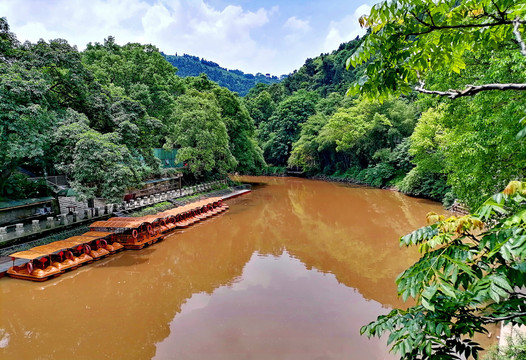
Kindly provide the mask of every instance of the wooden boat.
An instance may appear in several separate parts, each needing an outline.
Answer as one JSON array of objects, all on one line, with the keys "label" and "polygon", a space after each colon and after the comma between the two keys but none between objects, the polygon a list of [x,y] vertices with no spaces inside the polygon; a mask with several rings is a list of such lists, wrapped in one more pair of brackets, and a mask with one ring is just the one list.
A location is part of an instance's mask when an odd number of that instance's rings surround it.
[{"label": "wooden boat", "polygon": [[[89,240],[81,237],[70,237],[70,238],[52,243],[46,246],[50,246],[62,247],[66,249],[64,252],[64,259],[61,263],[65,270],[73,270],[83,265],[93,262],[93,257],[89,254],[91,249],[90,249],[88,244]],[[51,250],[50,248],[47,249]]]},{"label": "wooden boat", "polygon": [[[36,251],[27,250],[19,252],[10,255],[13,260],[13,266],[7,270],[7,275],[14,278],[35,281],[39,282],[47,280],[53,277],[59,276],[62,272],[61,270],[51,264],[51,259],[49,254]],[[28,262],[20,266],[14,266],[14,259],[20,259],[29,260]]]},{"label": "wooden boat", "polygon": [[113,232],[115,239],[127,249],[137,250],[161,240],[164,238],[162,234],[148,222],[141,218],[111,218],[106,221],[98,221],[90,225],[90,230],[94,231]]},{"label": "wooden boat", "polygon": [[76,252],[80,255],[83,253],[91,257],[91,261],[100,259],[109,255],[109,251],[103,248],[99,240],[95,238],[81,235],[77,236],[71,237],[63,241],[72,244],[77,244],[72,249],[76,250]]},{"label": "wooden boat", "polygon": [[111,254],[124,250],[124,246],[114,239],[114,234],[115,233],[111,232],[90,231],[83,234],[82,236],[88,237],[92,237],[100,241],[103,247]]}]

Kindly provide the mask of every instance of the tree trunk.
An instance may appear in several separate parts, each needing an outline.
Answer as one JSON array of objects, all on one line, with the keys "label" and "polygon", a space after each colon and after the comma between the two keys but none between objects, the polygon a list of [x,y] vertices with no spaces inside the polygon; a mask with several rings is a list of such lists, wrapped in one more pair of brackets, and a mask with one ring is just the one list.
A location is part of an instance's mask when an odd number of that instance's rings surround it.
[{"label": "tree trunk", "polygon": [[4,196],[5,195],[4,190],[5,192],[5,185],[10,177],[12,173],[13,167],[9,167],[2,169],[0,172],[0,196]]}]

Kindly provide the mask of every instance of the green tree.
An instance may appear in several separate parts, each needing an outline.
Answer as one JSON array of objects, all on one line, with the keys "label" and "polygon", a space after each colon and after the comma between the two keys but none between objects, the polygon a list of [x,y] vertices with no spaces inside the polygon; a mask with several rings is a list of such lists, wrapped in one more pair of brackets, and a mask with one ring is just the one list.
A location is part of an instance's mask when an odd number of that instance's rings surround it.
[{"label": "green tree", "polygon": [[[522,168],[522,151],[512,135],[517,134],[518,116],[524,113],[520,92],[509,91],[498,95],[488,90],[524,90],[524,69],[526,50],[522,36],[526,9],[521,2],[504,0],[486,1],[410,1],[383,2],[374,6],[370,15],[362,18],[360,22],[371,30],[361,47],[348,60],[348,66],[368,62],[364,76],[349,90],[385,100],[391,94],[409,93],[414,85],[415,91],[456,99],[444,111],[444,116],[435,117],[422,126],[414,147],[422,165],[434,168],[441,155],[435,146],[442,143],[445,169],[451,176],[451,168],[459,174],[456,184],[468,184],[473,192],[484,193],[506,178],[524,177],[518,168]],[[399,294],[405,298],[413,297],[417,304],[406,310],[396,309],[363,328],[362,332],[372,336],[390,332],[388,342],[403,359],[444,359],[477,356],[480,347],[470,339],[476,332],[485,332],[484,324],[502,321],[522,324],[525,318],[524,296],[517,291],[524,286],[524,207],[524,184],[513,180],[505,190],[485,202],[474,214],[446,219],[430,215],[431,225],[401,238],[402,244],[419,246],[423,257],[397,278]],[[445,129],[444,134],[430,134],[432,127]],[[424,160],[425,151],[430,149],[430,159]],[[507,123],[510,114],[515,126]],[[511,56],[501,56],[512,48]],[[497,182],[485,182],[493,177]]]},{"label": "green tree", "polygon": [[328,120],[326,116],[320,114],[316,114],[308,118],[306,122],[301,125],[300,137],[293,145],[290,157],[288,160],[288,165],[300,167],[305,171],[310,172],[317,172],[321,170],[322,164],[322,152],[320,149],[320,144],[318,140],[318,136],[322,128],[327,124]]},{"label": "green tree", "polygon": [[477,358],[480,346],[470,338],[475,334],[486,332],[485,325],[502,321],[514,324],[524,324],[526,320],[526,300],[521,289],[526,283],[526,209],[526,183],[511,181],[503,192],[490,197],[473,215],[445,217],[432,213],[428,214],[429,225],[402,237],[401,244],[408,246],[417,246],[422,254],[421,259],[397,277],[398,293],[403,299],[414,298],[416,304],[406,310],[394,309],[387,315],[381,316],[374,322],[362,328],[361,332],[371,336],[380,336],[386,332],[390,333],[388,340],[393,352],[399,353],[402,359],[459,359],[463,356]]},{"label": "green tree", "polygon": [[45,96],[48,88],[48,84],[40,72],[36,69],[28,70],[17,62],[11,63],[0,63],[0,104],[0,196],[4,195],[4,186],[15,169],[27,161],[33,161],[44,156],[45,146],[49,140],[49,136],[52,126],[53,113],[49,111],[48,103]]},{"label": "green tree", "polygon": [[298,139],[300,130],[300,124],[304,123],[309,117],[315,113],[315,106],[320,97],[315,93],[302,90],[297,92],[280,103],[272,116],[267,123],[261,124],[259,133],[260,139],[263,143],[263,149],[265,153],[265,158],[271,163],[275,165],[285,165],[292,149],[292,144]]},{"label": "green tree", "polygon": [[338,152],[348,153],[362,168],[382,158],[374,155],[379,151],[383,149],[393,150],[403,139],[411,134],[416,120],[415,110],[413,106],[401,100],[391,99],[381,104],[376,101],[371,101],[364,99],[360,99],[351,102],[348,107],[343,107],[337,110],[330,118],[328,122],[320,132],[320,143],[334,143]]},{"label": "green tree", "polygon": [[264,90],[254,97],[247,97],[245,103],[248,110],[256,125],[259,125],[261,122],[266,121],[271,117],[276,107],[276,105],[272,99],[271,94],[266,90]]},{"label": "green tree", "polygon": [[263,157],[262,151],[255,141],[255,125],[249,113],[237,95],[225,88],[217,87],[213,92],[221,109],[221,118],[226,126],[229,138],[229,146],[232,154],[238,162],[237,166],[235,170],[244,173],[256,173],[264,167],[265,163]]},{"label": "green tree", "polygon": [[89,121],[85,115],[70,109],[61,115],[58,126],[53,136],[53,144],[56,149],[55,158],[57,168],[68,176],[71,186],[78,194],[80,199],[93,199],[97,197],[102,197],[110,201],[120,201],[126,189],[138,184],[144,177],[143,163],[133,156],[125,145],[121,144],[121,135],[117,133],[110,133],[102,134],[89,127]]},{"label": "green tree", "polygon": [[495,90],[526,90],[526,83],[504,82],[500,81],[488,83],[465,83],[462,88],[443,90],[431,90],[426,88],[426,77],[428,73],[444,70],[448,72],[459,73],[466,68],[466,57],[472,51],[483,49],[497,49],[503,44],[515,41],[516,52],[526,58],[526,46],[522,38],[526,14],[526,9],[521,1],[503,0],[450,0],[436,1],[414,0],[399,0],[395,1],[384,1],[373,6],[369,15],[363,16],[360,20],[360,24],[371,31],[356,52],[347,60],[347,68],[367,62],[365,74],[351,86],[350,91],[385,100],[389,94],[407,94],[413,89],[422,93],[433,94],[455,98],[473,95],[482,91]]},{"label": "green tree", "polygon": [[230,152],[227,129],[220,117],[221,110],[214,95],[209,93],[202,93],[195,90],[189,90],[186,94],[179,96],[176,101],[176,110],[166,138],[168,148],[178,148],[177,161],[186,164],[190,173],[197,178],[205,178],[217,174],[224,176],[235,168],[237,162]]}]

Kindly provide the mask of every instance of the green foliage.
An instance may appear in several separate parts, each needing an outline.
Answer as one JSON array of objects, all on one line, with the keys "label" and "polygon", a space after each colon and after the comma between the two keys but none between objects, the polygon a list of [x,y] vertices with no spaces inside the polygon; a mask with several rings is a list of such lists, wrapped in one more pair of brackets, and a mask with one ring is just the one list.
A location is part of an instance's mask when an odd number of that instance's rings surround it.
[{"label": "green foliage", "polygon": [[290,95],[302,89],[308,91],[316,91],[324,98],[334,92],[339,93],[343,95],[350,84],[357,79],[357,73],[353,72],[345,71],[345,66],[346,60],[360,44],[361,40],[357,38],[354,40],[341,44],[339,48],[330,54],[323,54],[313,59],[307,59],[304,65],[299,70],[295,71],[282,81],[282,86],[284,87],[286,94]]},{"label": "green foliage", "polygon": [[6,182],[4,186],[4,193],[7,198],[17,199],[26,198],[34,198],[39,197],[50,196],[51,193],[44,180],[33,181],[29,180],[25,175],[15,171],[9,178]]},{"label": "green foliage", "polygon": [[[415,111],[413,106],[401,100],[389,100],[382,104],[362,99],[354,101],[339,109],[331,116],[326,124],[319,133],[318,140],[320,144],[320,149],[330,149],[334,148],[337,153],[343,154],[347,165],[356,164],[365,169],[369,167],[373,168],[381,163],[390,163],[396,167],[407,171],[410,166],[407,161],[403,161],[400,157],[401,148],[397,148],[412,131],[415,121]],[[381,165],[378,169],[378,175],[384,176],[388,167]],[[369,170],[364,176],[364,180],[376,175],[377,171]],[[396,157],[390,154],[396,149]],[[365,182],[371,184],[371,180]]]},{"label": "green foliage", "polygon": [[[71,161],[56,165],[58,169],[63,171],[70,179],[70,184],[78,193],[78,199],[91,199],[97,197],[102,197],[111,201],[119,201],[126,189],[138,184],[140,178],[134,172],[134,168],[128,165],[135,162],[126,147],[118,145],[118,137],[115,133],[101,134],[91,129],[83,129],[70,142],[72,149],[70,156]],[[67,130],[78,127],[76,123],[61,129],[57,140],[63,140],[63,134],[73,135]],[[61,158],[67,159],[65,153]]]},{"label": "green foliage", "polygon": [[221,67],[217,64],[198,57],[185,54],[181,56],[175,55],[163,55],[167,61],[177,69],[177,75],[183,77],[196,77],[203,73],[213,81],[233,92],[237,92],[241,96],[245,96],[251,88],[258,84],[271,84],[276,83],[280,80],[275,76],[268,77],[260,73],[254,75],[250,74],[246,74],[239,70],[229,70]]},{"label": "green foliage", "polygon": [[176,76],[174,68],[153,45],[129,44],[120,47],[111,36],[102,43],[89,44],[82,53],[62,39],[20,44],[10,31],[6,19],[0,17],[0,169],[0,196],[12,195],[15,189],[20,191],[19,198],[35,193],[14,170],[21,166],[39,175],[66,174],[80,198],[88,199],[101,196],[111,200],[119,200],[126,189],[161,173],[160,162],[154,155],[153,148],[176,146],[181,148],[180,159],[190,164],[186,171],[190,178],[214,177],[234,170],[255,173],[265,167],[262,152],[255,140],[255,126],[247,110],[237,96],[204,77],[182,79]]},{"label": "green foliage", "polygon": [[235,168],[237,161],[232,155],[229,148],[229,140],[226,126],[220,117],[220,109],[213,94],[199,92],[194,89],[177,98],[173,122],[170,127],[167,136],[167,148],[178,148],[177,161],[186,164],[190,172],[198,178],[205,178],[214,173],[219,173],[222,177]]},{"label": "green foliage", "polygon": [[[456,1],[452,0],[439,1],[407,0],[385,1],[373,6],[369,15],[359,19],[362,26],[369,28],[370,32],[361,45],[347,60],[347,67],[368,63],[364,75],[350,87],[350,93],[363,94],[379,100],[387,99],[389,94],[408,94],[411,90],[411,85],[423,81],[428,73],[443,71],[447,73],[458,73],[467,68],[466,57],[472,51],[476,52],[482,49],[497,49],[506,43],[511,43],[515,37],[513,30],[514,21],[518,18],[521,22],[517,31],[522,31],[526,10],[522,2],[505,0],[483,0],[479,1],[467,0]],[[443,94],[453,97],[468,95],[473,93],[460,94],[460,91],[449,91]],[[516,52],[521,49],[515,45]]]},{"label": "green foliage", "polygon": [[224,88],[216,87],[213,92],[221,109],[221,117],[227,128],[230,150],[238,163],[235,169],[237,172],[254,174],[259,172],[265,165],[262,151],[257,144],[254,138],[255,134],[255,129],[254,122],[243,104],[237,95]]},{"label": "green foliage", "polygon": [[[471,98],[463,98],[435,104],[423,113],[411,137],[411,147],[410,152],[414,157],[414,162],[421,170],[431,174],[441,174],[447,177],[447,181],[460,200],[472,208],[479,206],[487,196],[501,188],[511,179],[523,179],[524,160],[526,148],[523,141],[516,141],[516,135],[522,128],[520,121],[525,111],[523,94],[515,92],[486,93],[479,94]],[[525,67],[521,66],[510,72],[510,63],[506,60],[510,54],[507,49],[492,54],[492,59],[480,65],[472,66],[471,78],[486,81],[494,81],[497,75],[507,72],[509,78],[519,78],[519,74]],[[431,87],[445,83],[453,88],[458,80],[440,73],[436,73],[429,77]],[[470,64],[478,60],[471,59]]]},{"label": "green foliage", "polygon": [[48,140],[51,129],[52,112],[49,108],[47,100],[45,96],[47,88],[46,82],[42,75],[35,69],[26,69],[23,65],[16,62],[12,63],[0,63],[0,103],[0,195],[2,195],[7,181],[16,167],[29,160],[38,159],[44,155],[44,149]]},{"label": "green foliage", "polygon": [[318,135],[320,131],[326,124],[328,120],[326,116],[318,114],[310,116],[305,123],[301,124],[301,129],[299,139],[293,144],[293,148],[290,156],[288,160],[288,165],[291,166],[301,167],[304,171],[311,172],[318,172],[321,168],[320,145],[318,141]]},{"label": "green foliage", "polygon": [[422,258],[397,278],[398,294],[405,300],[411,297],[416,303],[406,310],[394,309],[387,315],[379,316],[377,320],[362,328],[361,332],[373,337],[389,333],[388,342],[393,352],[399,353],[402,359],[459,359],[463,356],[477,358],[481,347],[471,339],[475,333],[486,333],[484,325],[501,321],[514,324],[525,324],[526,300],[520,290],[526,283],[526,209],[526,183],[514,181],[509,183],[505,190],[488,199],[473,215],[446,218],[433,213],[428,214],[428,225],[402,237],[399,242],[406,246],[417,246],[422,254]]},{"label": "green foliage", "polygon": [[302,90],[287,98],[280,103],[267,123],[260,124],[259,135],[260,140],[263,144],[262,148],[265,154],[265,159],[269,162],[276,165],[282,165],[286,164],[292,148],[292,144],[298,139],[300,130],[300,124],[306,122],[309,117],[315,113],[315,107],[318,100],[318,94]]},{"label": "green foliage", "polygon": [[263,173],[264,175],[271,176],[275,175],[280,176],[285,174],[287,169],[285,168],[287,167],[273,166],[268,166],[264,168]]},{"label": "green foliage", "polygon": [[488,351],[484,356],[483,360],[526,360],[526,340],[525,336],[520,333],[515,333],[513,338],[507,339],[508,344],[505,348],[500,348],[496,346]]},{"label": "green foliage", "polygon": [[[424,197],[439,201],[444,201],[444,205],[448,206],[451,205],[452,201],[450,193],[450,188],[446,182],[446,176],[442,174],[432,172],[425,170],[418,165],[409,171],[401,181],[397,183],[397,186],[400,191],[411,196]],[[447,202],[445,201],[447,197]]]},{"label": "green foliage", "polygon": [[245,103],[255,123],[259,125],[261,122],[266,121],[271,117],[276,108],[276,104],[273,100],[270,94],[267,90],[263,90],[257,95],[250,97],[246,99]]}]

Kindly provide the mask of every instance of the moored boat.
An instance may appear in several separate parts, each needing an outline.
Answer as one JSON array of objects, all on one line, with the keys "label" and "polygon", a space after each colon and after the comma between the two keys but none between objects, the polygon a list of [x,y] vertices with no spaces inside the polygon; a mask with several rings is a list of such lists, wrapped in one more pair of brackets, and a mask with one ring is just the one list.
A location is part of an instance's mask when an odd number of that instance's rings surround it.
[{"label": "moored boat", "polygon": [[96,240],[100,240],[100,242],[104,248],[112,254],[124,250],[124,246],[114,239],[113,232],[104,232],[94,231],[90,231],[83,234],[82,236],[95,238]]},{"label": "moored boat", "polygon": [[[13,266],[7,270],[7,275],[14,278],[41,282],[53,277],[59,276],[62,272],[61,270],[51,264],[51,259],[49,254],[36,251],[27,250],[19,252],[10,255],[13,260]],[[28,262],[20,266],[14,265],[14,259],[21,259],[28,260]]]},{"label": "moored boat", "polygon": [[111,218],[106,221],[98,221],[90,225],[90,230],[94,231],[113,232],[115,239],[123,245],[127,249],[137,250],[154,243],[163,239],[163,236],[157,228],[152,227],[151,223],[141,218]]}]

